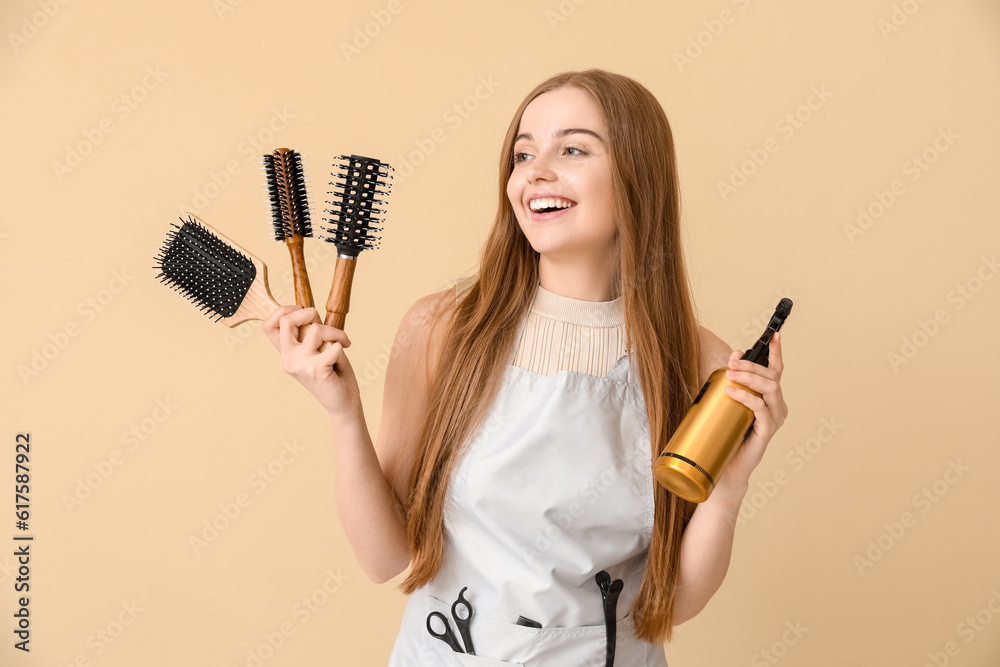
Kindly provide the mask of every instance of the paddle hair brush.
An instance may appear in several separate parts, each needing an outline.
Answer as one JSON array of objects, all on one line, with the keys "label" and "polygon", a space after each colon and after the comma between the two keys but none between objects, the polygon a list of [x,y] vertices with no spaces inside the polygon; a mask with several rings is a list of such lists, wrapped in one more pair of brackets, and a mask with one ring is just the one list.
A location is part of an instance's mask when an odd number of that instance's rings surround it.
[{"label": "paddle hair brush", "polygon": [[[657,481],[680,498],[697,503],[707,500],[726,465],[742,443],[755,419],[753,411],[741,402],[725,393],[726,385],[741,388],[756,396],[760,394],[739,383],[726,378],[726,367],[714,371],[701,389],[689,410],[654,465],[653,472]],[[783,298],[779,303],[766,329],[752,348],[740,358],[768,367],[769,343],[774,333],[779,330],[790,313],[793,304],[789,298]]]},{"label": "paddle hair brush", "polygon": [[338,252],[331,289],[326,306],[325,325],[343,329],[350,302],[350,296],[357,257],[362,250],[378,248],[378,238],[374,233],[382,229],[373,225],[381,222],[385,200],[380,198],[388,195],[391,185],[386,179],[391,179],[391,166],[375,159],[356,155],[337,157],[332,175],[335,180],[330,182],[332,199],[327,202],[332,208],[326,210],[331,216],[323,219],[330,225],[323,228],[331,235],[322,237],[326,241],[336,245]]},{"label": "paddle hair brush", "polygon": [[186,297],[207,315],[232,328],[251,319],[264,320],[279,306],[269,291],[267,280],[267,267],[263,262],[199,219],[189,214],[187,220],[180,218],[182,225],[172,224],[175,229],[170,230],[158,254],[154,259],[158,263],[153,268],[160,271],[156,278]]},{"label": "paddle hair brush", "polygon": [[275,240],[285,242],[290,253],[295,293],[295,302],[304,307],[314,307],[314,302],[303,253],[303,239],[313,236],[302,157],[298,152],[287,148],[279,148],[261,157],[265,176],[265,185],[272,216],[272,224]]}]

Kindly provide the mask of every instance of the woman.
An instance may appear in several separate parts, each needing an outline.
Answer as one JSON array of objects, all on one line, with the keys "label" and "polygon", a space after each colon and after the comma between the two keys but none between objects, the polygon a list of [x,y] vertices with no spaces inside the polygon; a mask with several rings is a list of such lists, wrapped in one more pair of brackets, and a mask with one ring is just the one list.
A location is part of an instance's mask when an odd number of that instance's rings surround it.
[{"label": "woman", "polygon": [[[400,589],[411,595],[389,665],[572,665],[591,664],[666,665],[662,645],[675,626],[696,615],[720,586],[728,567],[737,513],[751,474],[787,413],[779,382],[783,367],[779,335],[772,337],[769,368],[748,362],[695,320],[681,249],[677,174],[670,128],[663,110],[649,91],[629,78],[598,70],[557,74],[529,93],[513,117],[501,151],[499,207],[478,272],[466,290],[447,290],[422,298],[403,317],[386,377],[384,414],[376,447],[365,425],[357,383],[345,351],[351,342],[343,331],[321,325],[316,310],[282,307],[263,326],[281,353],[283,367],[313,393],[330,414],[335,436],[338,513],[361,565],[374,581],[383,582],[411,567]],[[694,506],[652,482],[651,466],[713,369],[728,365],[732,379],[762,394],[762,399],[740,389],[729,395],[755,411],[754,426],[706,502]],[[473,608],[466,647],[451,609],[460,592]],[[453,647],[429,634],[445,630],[435,611],[447,616],[459,642]],[[608,579],[622,580],[617,606]]]}]

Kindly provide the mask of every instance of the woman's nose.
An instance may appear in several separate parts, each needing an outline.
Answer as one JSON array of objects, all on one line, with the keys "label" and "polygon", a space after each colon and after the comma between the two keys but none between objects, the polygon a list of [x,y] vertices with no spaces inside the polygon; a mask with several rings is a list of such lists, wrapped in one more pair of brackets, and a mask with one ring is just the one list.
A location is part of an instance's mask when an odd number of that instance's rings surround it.
[{"label": "woman's nose", "polygon": [[541,154],[532,159],[528,165],[527,176],[528,181],[533,183],[538,180],[545,180],[549,181],[554,179],[554,172],[548,159],[545,155]]}]

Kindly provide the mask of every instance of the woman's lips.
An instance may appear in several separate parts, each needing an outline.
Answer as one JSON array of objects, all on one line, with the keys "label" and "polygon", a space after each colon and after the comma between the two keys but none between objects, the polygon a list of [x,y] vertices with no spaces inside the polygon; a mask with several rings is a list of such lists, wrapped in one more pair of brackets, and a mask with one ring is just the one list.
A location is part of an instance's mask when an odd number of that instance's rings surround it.
[{"label": "woman's lips", "polygon": [[530,213],[531,219],[535,221],[544,221],[556,218],[564,214],[572,208],[557,209],[552,211],[544,212],[535,211],[531,210]]}]

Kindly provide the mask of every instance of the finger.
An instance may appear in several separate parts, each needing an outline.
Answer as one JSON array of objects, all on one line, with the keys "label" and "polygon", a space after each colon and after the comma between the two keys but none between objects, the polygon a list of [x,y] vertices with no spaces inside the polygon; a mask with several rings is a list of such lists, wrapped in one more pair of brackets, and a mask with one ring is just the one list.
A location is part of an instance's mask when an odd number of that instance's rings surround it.
[{"label": "finger", "polygon": [[[740,401],[753,411],[759,400],[771,414],[777,422],[784,421],[785,405],[784,400],[781,395],[781,385],[770,380],[759,379],[751,382],[740,382],[740,386],[732,387],[736,392],[728,392],[730,396],[746,396],[755,398],[752,405],[744,401]],[[750,392],[759,393],[759,398]]]},{"label": "finger", "polygon": [[340,341],[333,341],[331,342],[325,343],[325,347],[316,357],[317,362],[321,363],[328,366],[334,366],[339,360],[344,346],[338,342]]},{"label": "finger", "polygon": [[777,430],[779,423],[775,416],[772,414],[771,407],[763,399],[745,390],[736,387],[726,386],[726,393],[735,400],[737,400],[753,411],[755,419],[754,426],[754,430],[763,435],[772,434]]},{"label": "finger", "polygon": [[769,366],[775,370],[779,379],[782,374],[784,365],[783,360],[781,342],[782,333],[779,331],[772,336],[769,347]]},{"label": "finger", "polygon": [[324,325],[323,343],[318,347],[320,352],[326,351],[334,341],[339,342],[345,348],[350,347],[351,343],[350,339],[343,330]]},{"label": "finger", "polygon": [[324,334],[325,326],[320,323],[309,323],[300,329],[300,336],[302,343],[312,349],[318,349],[325,338]]},{"label": "finger", "polygon": [[327,342],[340,342],[344,347],[348,347],[350,343],[343,331],[320,323],[311,323],[306,326],[305,332],[302,336],[302,341],[304,345],[308,345],[310,349],[315,349],[321,351],[327,347]]},{"label": "finger", "polygon": [[750,409],[754,410],[758,419],[757,409],[762,407],[770,416],[772,421],[780,426],[787,415],[787,409],[785,405],[780,384],[775,381],[761,379],[758,375],[756,380],[739,383],[761,395],[760,398],[740,387],[726,386],[727,394],[743,403]]},{"label": "finger", "polygon": [[299,344],[299,328],[309,323],[312,318],[308,311],[313,309],[302,308],[294,311],[280,318],[279,323],[279,340],[282,349],[290,349],[295,345]]},{"label": "finger", "polygon": [[322,322],[315,307],[310,307],[308,308],[302,308],[290,314],[297,326],[303,326],[310,323],[315,323]]},{"label": "finger", "polygon": [[280,319],[290,313],[301,308],[301,306],[295,305],[281,306],[275,309],[262,323],[262,331],[275,348],[280,350]]},{"label": "finger", "polygon": [[726,377],[745,384],[756,377],[760,377],[777,382],[779,378],[775,369],[744,360],[731,360],[726,373]]},{"label": "finger", "polygon": [[267,334],[272,333],[277,333],[279,329],[279,322],[282,317],[294,311],[302,308],[302,306],[296,305],[284,305],[277,308],[262,322],[262,330]]},{"label": "finger", "polygon": [[742,403],[752,410],[757,420],[764,419],[770,420],[770,414],[767,406],[763,398],[755,395],[741,388],[730,386],[725,386],[726,394]]}]

